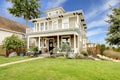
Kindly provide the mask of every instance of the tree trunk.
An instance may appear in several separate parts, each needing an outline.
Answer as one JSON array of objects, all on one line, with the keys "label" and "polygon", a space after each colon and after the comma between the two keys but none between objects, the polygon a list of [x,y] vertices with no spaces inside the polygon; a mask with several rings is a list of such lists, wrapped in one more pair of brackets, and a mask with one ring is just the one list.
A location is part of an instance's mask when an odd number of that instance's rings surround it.
[{"label": "tree trunk", "polygon": [[26,16],[26,26],[28,29],[28,18]]}]

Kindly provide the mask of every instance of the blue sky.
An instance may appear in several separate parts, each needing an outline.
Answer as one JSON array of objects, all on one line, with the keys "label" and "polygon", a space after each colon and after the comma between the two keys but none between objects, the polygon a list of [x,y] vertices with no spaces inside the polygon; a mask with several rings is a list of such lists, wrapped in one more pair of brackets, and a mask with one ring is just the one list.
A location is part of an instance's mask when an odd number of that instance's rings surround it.
[{"label": "blue sky", "polygon": [[[111,11],[109,9],[109,5],[111,5],[113,7],[117,7],[119,2],[119,0],[41,0],[43,4],[42,3],[41,10],[43,12],[47,9],[57,7],[62,7],[67,11],[72,11],[82,9],[84,11],[84,15],[86,20],[88,29],[87,28],[87,33],[88,39],[90,42],[99,43],[105,43],[105,40],[107,31],[109,24],[108,24],[104,21],[109,19],[108,18],[106,15],[109,13],[110,15]],[[11,7],[11,4],[5,0],[0,0],[0,16],[2,16],[10,19],[16,21],[25,25],[25,21],[23,18],[19,18],[12,16],[14,15],[9,14],[9,12],[7,10],[8,7]],[[29,26],[33,27],[33,24],[30,22],[29,21]]]}]

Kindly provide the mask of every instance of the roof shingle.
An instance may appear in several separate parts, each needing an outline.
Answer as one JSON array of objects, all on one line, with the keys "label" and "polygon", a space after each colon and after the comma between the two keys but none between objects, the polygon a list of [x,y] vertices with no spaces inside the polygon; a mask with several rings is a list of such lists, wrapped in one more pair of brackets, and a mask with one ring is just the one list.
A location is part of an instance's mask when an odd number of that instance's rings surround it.
[{"label": "roof shingle", "polygon": [[26,26],[23,25],[19,23],[14,21],[0,16],[0,28],[1,28],[14,31],[21,32],[25,33],[26,31]]}]

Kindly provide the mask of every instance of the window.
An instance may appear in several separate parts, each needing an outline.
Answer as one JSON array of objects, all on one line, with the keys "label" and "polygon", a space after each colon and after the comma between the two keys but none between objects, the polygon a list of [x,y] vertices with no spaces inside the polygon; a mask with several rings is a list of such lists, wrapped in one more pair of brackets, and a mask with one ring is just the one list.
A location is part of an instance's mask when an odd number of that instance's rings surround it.
[{"label": "window", "polygon": [[37,23],[37,31],[39,31],[39,23]]},{"label": "window", "polygon": [[44,27],[44,23],[41,23],[40,30],[43,31]]},{"label": "window", "polygon": [[53,29],[57,29],[57,21],[53,21]]},{"label": "window", "polygon": [[70,44],[70,37],[69,36],[67,37],[62,37],[62,44],[67,43],[69,46]]},{"label": "window", "polygon": [[45,24],[45,30],[48,30],[48,26],[46,21]]},{"label": "window", "polygon": [[68,28],[68,23],[63,23],[64,29],[67,28]]},{"label": "window", "polygon": [[63,19],[62,22],[62,28],[64,29],[69,28],[69,24],[67,23],[69,23],[69,19],[67,18],[65,19]]}]

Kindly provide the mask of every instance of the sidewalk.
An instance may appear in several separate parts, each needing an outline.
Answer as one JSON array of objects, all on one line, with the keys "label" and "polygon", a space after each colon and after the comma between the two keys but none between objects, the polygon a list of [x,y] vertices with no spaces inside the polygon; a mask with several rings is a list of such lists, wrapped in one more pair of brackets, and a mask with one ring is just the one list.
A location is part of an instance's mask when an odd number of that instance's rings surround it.
[{"label": "sidewalk", "polygon": [[11,65],[13,64],[25,62],[35,60],[45,58],[43,57],[39,57],[35,58],[28,59],[17,61],[7,63],[1,64],[0,63],[0,67]]}]

